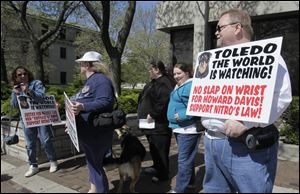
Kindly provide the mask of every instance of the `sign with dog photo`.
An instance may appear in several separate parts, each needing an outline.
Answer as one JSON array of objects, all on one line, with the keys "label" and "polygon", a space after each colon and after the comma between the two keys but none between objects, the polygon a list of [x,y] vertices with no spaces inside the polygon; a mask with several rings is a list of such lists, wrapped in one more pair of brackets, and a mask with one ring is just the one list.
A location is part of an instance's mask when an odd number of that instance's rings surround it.
[{"label": "sign with dog photo", "polygon": [[65,101],[66,119],[66,124],[68,133],[73,144],[77,150],[79,153],[80,151],[79,146],[78,135],[77,131],[75,115],[71,110],[71,105],[72,103],[66,93],[64,91]]},{"label": "sign with dog photo", "polygon": [[237,120],[261,123],[269,123],[274,92],[277,75],[278,65],[281,59],[280,54],[282,42],[282,37],[275,38],[256,41],[219,48],[199,53],[197,57],[197,65],[194,77],[187,109],[187,115],[213,118]]},{"label": "sign with dog photo", "polygon": [[60,122],[61,120],[56,104],[55,97],[52,95],[46,95],[48,96],[44,96],[44,98],[42,102],[38,102],[33,100],[33,99],[26,96],[18,96],[17,98],[22,118],[25,128],[37,127],[38,126],[53,124],[53,123]]}]

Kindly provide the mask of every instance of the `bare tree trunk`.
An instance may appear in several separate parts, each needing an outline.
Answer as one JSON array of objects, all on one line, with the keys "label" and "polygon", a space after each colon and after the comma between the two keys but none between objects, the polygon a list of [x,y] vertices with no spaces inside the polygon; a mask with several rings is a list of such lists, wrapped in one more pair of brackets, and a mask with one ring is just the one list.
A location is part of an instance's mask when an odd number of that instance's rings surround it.
[{"label": "bare tree trunk", "polygon": [[120,88],[121,84],[121,56],[113,56],[111,57],[110,58],[112,63],[112,67],[113,81],[114,87],[116,91],[120,96],[121,92],[121,86]]},{"label": "bare tree trunk", "polygon": [[7,83],[8,83],[7,71],[5,61],[4,54],[4,50],[2,46],[1,47],[1,81],[3,81]]},{"label": "bare tree trunk", "polygon": [[92,5],[89,1],[83,1],[83,3],[95,21],[98,26],[100,30],[101,38],[107,52],[110,58],[112,65],[113,80],[117,94],[121,94],[121,59],[125,46],[131,27],[136,7],[136,1],[129,1],[127,9],[125,15],[123,24],[118,34],[117,40],[115,46],[113,46],[109,33],[110,9],[110,1],[101,1],[102,5],[102,17],[98,14],[96,9]]},{"label": "bare tree trunk", "polygon": [[209,1],[205,1],[205,8],[204,17],[205,25],[204,23],[205,30],[204,28],[205,32],[204,30],[205,37],[204,35],[205,39],[204,37],[204,50],[206,50],[210,49],[210,45],[209,43],[210,39],[209,32],[209,22],[208,24],[209,16],[209,9],[210,9],[209,5]]},{"label": "bare tree trunk", "polygon": [[16,12],[19,16],[25,33],[30,37],[30,40],[33,46],[35,59],[34,60],[37,72],[36,73],[37,78],[44,82],[44,76],[43,55],[44,51],[56,40],[59,34],[59,31],[66,21],[69,16],[81,2],[74,2],[64,1],[63,5],[60,12],[57,16],[57,19],[55,25],[45,33],[41,35],[34,30],[33,24],[29,22],[27,12],[28,5],[29,1],[23,1],[17,5],[14,1],[9,1],[10,5]]},{"label": "bare tree trunk", "polygon": [[39,45],[36,43],[33,44],[34,51],[34,55],[35,55],[34,59],[36,68],[37,70],[36,74],[36,78],[40,80],[44,83],[45,79],[44,81],[44,73],[43,56],[43,52]]}]

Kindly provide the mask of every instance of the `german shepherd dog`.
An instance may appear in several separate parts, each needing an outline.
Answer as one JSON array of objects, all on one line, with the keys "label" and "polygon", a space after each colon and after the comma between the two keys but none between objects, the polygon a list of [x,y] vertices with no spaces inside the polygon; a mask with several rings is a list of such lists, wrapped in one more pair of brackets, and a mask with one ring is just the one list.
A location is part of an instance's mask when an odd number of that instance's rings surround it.
[{"label": "german shepherd dog", "polygon": [[119,187],[117,191],[118,193],[122,193],[124,181],[129,177],[131,177],[131,181],[129,189],[131,193],[135,193],[135,185],[139,179],[141,168],[141,164],[145,156],[146,152],[145,148],[138,138],[130,133],[130,128],[126,125],[122,126],[124,127],[115,130],[121,143],[122,153],[121,151],[120,157],[114,158],[108,158],[104,159],[104,169],[110,169],[113,167],[118,167],[119,174],[120,178]]}]

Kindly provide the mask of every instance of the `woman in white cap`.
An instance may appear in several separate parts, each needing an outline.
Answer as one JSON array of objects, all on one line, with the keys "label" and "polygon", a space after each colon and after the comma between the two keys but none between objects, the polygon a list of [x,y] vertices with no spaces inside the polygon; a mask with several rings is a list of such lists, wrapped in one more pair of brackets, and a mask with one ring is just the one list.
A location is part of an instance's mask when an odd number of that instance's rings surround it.
[{"label": "woman in white cap", "polygon": [[95,51],[85,52],[82,58],[76,60],[80,65],[81,73],[87,78],[83,88],[72,98],[73,104],[71,108],[76,117],[76,121],[78,133],[78,137],[86,155],[86,159],[89,172],[89,180],[92,186],[88,193],[107,193],[109,189],[107,177],[103,168],[103,160],[105,156],[109,151],[112,145],[113,133],[113,129],[101,129],[93,127],[90,120],[91,114],[93,112],[108,112],[112,111],[114,100],[114,91],[112,83],[110,79],[102,73],[96,72],[95,62],[101,62],[101,55]]}]

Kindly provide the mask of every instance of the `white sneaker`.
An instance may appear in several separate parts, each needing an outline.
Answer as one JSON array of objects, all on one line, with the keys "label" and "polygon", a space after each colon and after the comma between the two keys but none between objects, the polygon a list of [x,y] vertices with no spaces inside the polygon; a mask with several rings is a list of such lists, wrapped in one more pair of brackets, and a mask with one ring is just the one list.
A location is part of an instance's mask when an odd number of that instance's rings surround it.
[{"label": "white sneaker", "polygon": [[50,163],[50,167],[49,172],[52,173],[57,171],[58,169],[58,165],[57,161],[51,161]]},{"label": "white sneaker", "polygon": [[38,173],[39,172],[39,168],[38,167],[34,167],[32,164],[29,168],[29,169],[24,175],[25,177],[29,177],[34,175]]}]

